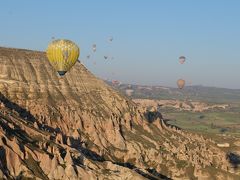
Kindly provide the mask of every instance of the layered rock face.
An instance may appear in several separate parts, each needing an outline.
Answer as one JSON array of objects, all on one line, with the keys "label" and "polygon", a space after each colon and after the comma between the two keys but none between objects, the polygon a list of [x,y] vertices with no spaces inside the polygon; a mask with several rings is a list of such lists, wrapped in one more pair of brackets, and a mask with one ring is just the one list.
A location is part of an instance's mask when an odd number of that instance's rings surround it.
[{"label": "layered rock face", "polygon": [[102,81],[94,76],[82,65],[78,62],[64,77],[59,77],[46,59],[45,53],[27,50],[0,48],[0,145],[0,177],[10,179],[27,177],[41,179],[190,179],[197,178],[214,179],[237,179],[239,174],[238,167],[231,162],[227,153],[217,146],[214,141],[195,134],[183,131],[175,127],[170,127],[157,115],[149,122],[148,113],[144,108],[139,107],[132,101],[113,90]]}]

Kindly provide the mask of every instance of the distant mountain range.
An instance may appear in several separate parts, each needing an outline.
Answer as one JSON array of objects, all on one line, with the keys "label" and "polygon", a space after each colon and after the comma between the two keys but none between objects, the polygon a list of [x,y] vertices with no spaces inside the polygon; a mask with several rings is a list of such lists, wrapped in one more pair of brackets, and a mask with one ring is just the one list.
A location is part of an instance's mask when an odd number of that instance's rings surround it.
[{"label": "distant mountain range", "polygon": [[117,86],[112,84],[111,82],[107,82],[108,84],[121,92],[126,95],[129,90],[131,90],[131,97],[135,99],[137,98],[144,99],[180,99],[178,100],[190,99],[194,101],[201,101],[225,103],[229,103],[230,102],[234,103],[236,102],[240,102],[240,89],[235,89],[219,88],[215,87],[197,86],[188,86],[181,90],[177,88],[168,87],[160,86],[135,85],[127,84],[122,84]]}]

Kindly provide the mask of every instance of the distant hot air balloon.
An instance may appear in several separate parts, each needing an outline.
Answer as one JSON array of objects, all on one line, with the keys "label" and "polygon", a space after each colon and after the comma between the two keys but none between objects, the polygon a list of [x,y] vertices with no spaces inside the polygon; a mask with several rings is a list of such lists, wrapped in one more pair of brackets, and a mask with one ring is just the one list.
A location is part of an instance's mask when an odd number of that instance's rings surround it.
[{"label": "distant hot air balloon", "polygon": [[132,95],[134,91],[133,89],[126,89],[125,92],[128,96],[132,96]]},{"label": "distant hot air balloon", "polygon": [[180,64],[184,64],[186,60],[186,57],[184,56],[180,56],[179,59]]},{"label": "distant hot air balloon", "polygon": [[185,85],[185,80],[181,79],[180,78],[177,82],[178,87],[179,89],[183,89],[183,88]]},{"label": "distant hot air balloon", "polygon": [[104,56],[104,59],[108,59],[108,56]]},{"label": "distant hot air balloon", "polygon": [[93,44],[92,47],[93,52],[96,52],[96,44]]},{"label": "distant hot air balloon", "polygon": [[91,58],[90,57],[90,55],[87,55],[87,59]]},{"label": "distant hot air balloon", "polygon": [[111,37],[113,36],[109,37],[109,42],[112,42],[113,41],[113,37]]},{"label": "distant hot air balloon", "polygon": [[120,85],[120,82],[116,80],[112,80],[112,84],[115,85]]},{"label": "distant hot air balloon", "polygon": [[70,70],[73,65],[75,64],[78,59],[80,52],[80,50],[78,46],[73,42],[69,40],[61,39],[57,40],[52,41],[50,44],[49,44],[47,49],[46,52],[48,59],[52,66],[53,66],[60,76],[63,76],[66,72]]}]

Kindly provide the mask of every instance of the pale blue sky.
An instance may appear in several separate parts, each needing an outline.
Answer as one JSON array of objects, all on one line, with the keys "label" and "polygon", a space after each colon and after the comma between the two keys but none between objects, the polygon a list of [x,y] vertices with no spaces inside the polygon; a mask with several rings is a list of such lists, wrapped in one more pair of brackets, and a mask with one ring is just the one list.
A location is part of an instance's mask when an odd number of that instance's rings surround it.
[{"label": "pale blue sky", "polygon": [[[233,88],[240,88],[240,0],[117,0],[84,0],[0,0],[0,46],[45,50],[52,37],[70,39],[76,42],[81,48],[81,54],[80,58],[84,63],[93,73],[99,77],[119,80],[126,83],[135,83],[142,84],[171,86],[176,87],[176,79],[183,78],[188,81],[192,81],[193,85],[202,85]],[[89,60],[85,57],[91,53],[91,44],[97,43],[97,51]],[[183,65],[178,64],[178,57],[182,55],[187,56],[187,62]],[[114,60],[107,61],[102,57],[105,55],[114,56]],[[109,36],[113,36],[114,39],[112,43],[107,42]]]}]

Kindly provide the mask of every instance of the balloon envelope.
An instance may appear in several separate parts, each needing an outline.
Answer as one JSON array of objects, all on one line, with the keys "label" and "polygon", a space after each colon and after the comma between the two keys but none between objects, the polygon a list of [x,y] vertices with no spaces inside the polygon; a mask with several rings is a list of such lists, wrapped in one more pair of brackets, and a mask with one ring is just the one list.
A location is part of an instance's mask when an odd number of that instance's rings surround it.
[{"label": "balloon envelope", "polygon": [[112,80],[112,84],[115,85],[119,85],[121,83],[117,80]]},{"label": "balloon envelope", "polygon": [[109,37],[109,41],[112,42],[113,41],[113,37]]},{"label": "balloon envelope", "polygon": [[93,52],[96,52],[96,44],[93,44],[92,47]]},{"label": "balloon envelope", "polygon": [[180,64],[184,64],[185,60],[186,62],[186,57],[184,56],[180,56],[179,59]]},{"label": "balloon envelope", "polygon": [[183,88],[185,85],[185,80],[181,79],[180,78],[177,82],[177,85],[179,89],[183,89]]},{"label": "balloon envelope", "polygon": [[57,40],[55,40],[50,43],[46,51],[48,59],[50,63],[59,74],[61,76],[63,76],[66,72],[70,70],[73,65],[75,64],[78,59],[80,52],[80,50],[78,46],[73,42],[69,40],[61,39]]}]

